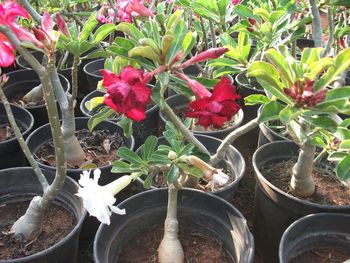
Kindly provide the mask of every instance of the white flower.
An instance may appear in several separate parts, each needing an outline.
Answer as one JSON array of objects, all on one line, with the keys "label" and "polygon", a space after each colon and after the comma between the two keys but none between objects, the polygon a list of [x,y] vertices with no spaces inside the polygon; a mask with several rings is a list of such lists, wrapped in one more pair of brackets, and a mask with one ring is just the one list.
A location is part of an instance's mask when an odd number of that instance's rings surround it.
[{"label": "white flower", "polygon": [[216,170],[216,173],[213,174],[212,182],[211,187],[213,192],[214,188],[214,187],[217,183],[217,185],[222,186],[226,184],[229,180],[229,176],[224,173],[220,170]]},{"label": "white flower", "polygon": [[[90,171],[84,171],[80,178],[79,183],[82,187],[81,187],[76,195],[77,195],[83,199],[84,207],[86,208],[90,215],[94,216],[102,223],[109,225],[112,212],[117,214],[124,215],[126,214],[125,209],[120,209],[116,206],[113,206],[116,200],[113,192],[109,186],[100,186],[98,183],[101,173],[100,169],[94,169],[94,179],[90,178]],[[116,180],[117,182],[120,178]]]}]

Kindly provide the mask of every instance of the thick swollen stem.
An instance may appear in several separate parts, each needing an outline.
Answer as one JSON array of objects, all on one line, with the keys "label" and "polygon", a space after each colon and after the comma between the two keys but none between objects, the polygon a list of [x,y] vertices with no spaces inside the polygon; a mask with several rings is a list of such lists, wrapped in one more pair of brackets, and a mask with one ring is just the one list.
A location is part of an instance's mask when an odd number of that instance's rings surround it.
[{"label": "thick swollen stem", "polygon": [[291,183],[291,187],[293,194],[299,197],[306,198],[310,196],[314,193],[315,189],[315,184],[312,175],[313,166],[316,147],[312,145],[309,141],[305,142],[302,146],[299,154],[297,163],[294,165],[292,175]]},{"label": "thick swollen stem", "polygon": [[[66,155],[66,161],[72,165],[81,165],[85,159],[85,155],[83,151],[75,134],[76,128],[75,124],[74,109],[74,99],[69,93],[65,93],[62,86],[58,76],[57,70],[55,67],[51,75],[51,79],[55,92],[56,96],[62,115],[62,124],[61,128],[65,147]],[[54,63],[54,57],[50,57],[50,63]]]},{"label": "thick swollen stem", "polygon": [[328,23],[329,31],[328,38],[325,50],[323,54],[323,56],[327,56],[329,53],[331,49],[333,41],[334,41],[334,29],[335,31],[334,24],[334,17],[333,12],[331,7],[328,7]]},{"label": "thick swollen stem", "polygon": [[39,102],[43,100],[43,96],[42,87],[43,86],[39,85],[30,90],[25,96],[23,96],[22,100],[26,103],[35,102]]},{"label": "thick swollen stem", "polygon": [[164,101],[164,111],[168,117],[177,129],[179,129],[188,142],[193,144],[202,152],[209,155],[210,157],[210,154],[207,149],[203,145],[193,134],[193,133],[188,130],[187,128],[180,120],[173,111],[168,104]]},{"label": "thick swollen stem", "polygon": [[178,238],[178,229],[179,231],[177,216],[177,201],[178,191],[174,185],[170,185],[168,191],[168,200],[167,213],[164,226],[164,235],[162,240],[158,248],[158,259],[160,263],[184,263],[184,253],[180,242]]},{"label": "thick swollen stem", "polygon": [[42,186],[44,191],[45,191],[48,186],[48,183],[46,179],[30,151],[29,147],[28,147],[18,126],[16,122],[12,111],[9,103],[2,89],[2,87],[0,87],[0,98],[2,101],[4,105],[5,110],[7,114],[9,122],[14,132],[18,142],[21,148],[27,159],[34,171],[38,179]]},{"label": "thick swollen stem", "polygon": [[225,155],[226,151],[231,144],[239,137],[244,134],[245,134],[250,131],[257,127],[258,127],[259,123],[258,117],[257,117],[244,125],[240,127],[239,127],[230,133],[222,142],[217,150],[216,154],[212,156],[210,162],[212,166],[214,166],[225,157]]},{"label": "thick swollen stem", "polygon": [[322,47],[322,28],[320,15],[317,4],[317,0],[310,0],[311,11],[312,21],[312,29],[313,39],[315,43],[315,47]]}]

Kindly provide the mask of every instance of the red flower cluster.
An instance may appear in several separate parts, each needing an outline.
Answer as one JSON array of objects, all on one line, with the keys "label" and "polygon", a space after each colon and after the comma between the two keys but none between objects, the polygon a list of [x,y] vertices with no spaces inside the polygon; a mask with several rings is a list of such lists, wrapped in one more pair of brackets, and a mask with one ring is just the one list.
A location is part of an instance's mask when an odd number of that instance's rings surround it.
[{"label": "red flower cluster", "polygon": [[104,99],[104,103],[115,111],[121,113],[125,115],[129,118],[136,121],[143,121],[146,117],[145,112],[147,104],[150,102],[151,91],[146,85],[148,81],[144,79],[144,74],[143,70],[139,69],[135,69],[131,66],[128,66],[122,70],[119,75],[115,75],[114,73],[107,70],[102,70],[103,80],[102,85],[107,88],[107,93]]},{"label": "red flower cluster", "polygon": [[197,118],[198,120],[197,124],[203,126],[207,128],[212,125],[215,128],[219,128],[223,126],[225,122],[231,120],[234,115],[239,111],[240,107],[236,102],[236,100],[241,97],[236,93],[235,87],[232,83],[230,79],[226,77],[222,77],[220,81],[214,88],[213,93],[209,96],[202,96],[196,100],[191,102],[189,105],[189,109],[186,113],[186,116],[192,118]]},{"label": "red flower cluster", "polygon": [[317,105],[319,103],[324,100],[328,89],[324,89],[320,91],[316,92],[313,91],[314,87],[314,81],[309,80],[311,81],[306,81],[303,85],[299,82],[294,83],[292,87],[290,89],[286,88],[283,89],[285,93],[286,94],[290,97],[292,98],[295,103],[295,106],[300,108],[303,107],[313,107]]}]

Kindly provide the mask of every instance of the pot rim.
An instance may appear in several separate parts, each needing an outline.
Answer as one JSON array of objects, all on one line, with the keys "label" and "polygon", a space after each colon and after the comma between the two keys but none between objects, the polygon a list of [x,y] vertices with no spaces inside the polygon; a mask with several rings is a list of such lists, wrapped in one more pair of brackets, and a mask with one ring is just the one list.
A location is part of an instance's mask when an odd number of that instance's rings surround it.
[{"label": "pot rim", "polygon": [[[81,216],[77,221],[75,224],[74,228],[62,239],[58,242],[46,249],[26,257],[18,258],[20,259],[4,260],[0,260],[0,263],[6,263],[4,262],[13,263],[18,263],[36,259],[38,257],[44,256],[49,252],[54,251],[57,247],[61,246],[78,231],[81,227],[86,216],[87,212],[83,205],[82,205],[83,209],[82,215]],[[20,169],[31,170],[33,169],[30,167],[11,167],[13,168],[9,168],[1,170],[0,171],[0,176],[2,171],[8,171]],[[78,189],[81,187],[75,181],[67,176],[64,179],[69,181],[69,183],[73,184]],[[80,197],[79,199],[82,203],[82,199]]]},{"label": "pot rim", "polygon": [[[51,124],[49,123],[39,127],[36,129],[27,137],[26,142],[26,143],[32,138],[34,133],[39,130],[44,129]],[[44,164],[38,162],[38,165],[44,169],[52,171],[56,170],[56,166],[51,166]],[[126,138],[123,134],[122,137],[126,139],[130,139],[131,146],[130,147],[131,151],[134,147],[135,145],[135,140],[132,134],[130,138]],[[87,170],[88,169],[78,169],[66,168],[67,172],[71,172],[76,171],[74,172],[79,172],[80,174]],[[107,169],[112,167],[112,162],[111,164],[91,169],[89,170],[93,171],[96,169]],[[116,123],[112,121],[105,120],[102,122],[101,123],[105,122],[118,126],[122,131],[122,128]],[[87,119],[88,121],[89,117],[75,117],[75,120],[86,119]]]},{"label": "pot rim", "polygon": [[[180,191],[191,193],[191,192],[195,192],[195,194],[204,195],[208,197],[213,198],[217,201],[224,203],[227,208],[232,210],[235,211],[240,218],[246,222],[246,218],[244,216],[237,208],[227,201],[215,195],[209,195],[206,193],[202,191],[196,189],[188,188],[184,188],[179,190]],[[131,196],[118,204],[118,207],[124,207],[128,202],[130,200],[134,198],[139,198],[143,199],[145,195],[150,195],[156,192],[164,191],[168,191],[168,188],[158,188],[156,189],[152,189],[148,191],[144,191]],[[104,229],[109,227],[108,225],[101,223],[96,233],[93,244],[93,257],[95,262],[98,262],[97,259],[96,253],[97,249],[97,241],[103,234]],[[248,232],[248,236],[251,242],[251,248],[249,254],[249,258],[253,259],[255,248],[255,242],[254,238],[249,229],[248,225],[246,223],[246,229]],[[111,220],[112,222],[112,217]]]},{"label": "pot rim", "polygon": [[[257,155],[259,155],[261,151],[268,147],[273,147],[274,144],[286,144],[286,145],[285,149],[289,149],[288,144],[292,144],[297,145],[292,141],[276,141],[274,142],[270,142],[260,147],[254,152],[252,160],[253,166],[255,173],[255,177],[257,180],[258,185],[259,184],[263,184],[262,183],[268,186],[269,188],[288,199],[300,204],[317,208],[321,209],[325,209],[330,208],[333,210],[342,210],[345,208],[349,209],[350,205],[330,205],[318,204],[307,200],[303,200],[284,192],[280,189],[272,184],[272,183],[268,181],[260,171],[260,167],[258,167],[257,162]],[[265,189],[261,191],[265,192]]]},{"label": "pot rim", "polygon": [[[100,59],[96,59],[89,62],[84,65],[83,70],[85,74],[98,78],[101,78],[102,80],[102,76],[100,75],[95,74],[89,71],[87,68],[96,63],[100,63],[98,62],[103,61],[103,62],[107,59],[105,58],[98,58]],[[99,69],[101,70],[104,68]]]},{"label": "pot rim", "polygon": [[[14,104],[10,103],[11,108],[17,108],[21,111],[22,110],[30,119],[30,123],[28,127],[25,131],[21,132],[22,136],[24,137],[28,135],[32,130],[34,125],[34,118],[33,116],[26,108],[20,107]],[[17,139],[15,135],[14,137],[8,140],[1,141],[0,143],[0,147],[4,146],[3,145],[17,141]],[[2,104],[4,103],[0,102],[1,105],[4,105]],[[7,114],[4,115],[7,117]],[[17,120],[16,117],[15,119]],[[21,150],[22,152],[22,149]]]}]

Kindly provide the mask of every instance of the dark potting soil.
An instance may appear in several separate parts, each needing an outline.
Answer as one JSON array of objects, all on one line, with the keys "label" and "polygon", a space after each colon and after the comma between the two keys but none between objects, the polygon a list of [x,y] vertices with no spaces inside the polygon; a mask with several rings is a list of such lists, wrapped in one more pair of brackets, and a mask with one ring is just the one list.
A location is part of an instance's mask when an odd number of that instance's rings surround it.
[{"label": "dark potting soil", "polygon": [[0,260],[16,259],[31,255],[46,249],[57,243],[70,233],[76,224],[74,216],[72,214],[62,207],[57,205],[52,205],[46,213],[44,222],[41,234],[35,239],[26,243],[14,238],[14,235],[8,233],[10,230],[12,225],[18,218],[24,214],[29,205],[29,201],[21,202],[2,204],[0,206]]},{"label": "dark potting soil", "polygon": [[[179,232],[179,238],[183,248],[185,257],[185,262],[212,263],[232,263],[234,262],[226,252],[222,243],[208,233],[195,229],[183,228],[180,223]],[[164,229],[160,225],[155,225],[152,229],[140,233],[130,241],[122,251],[118,260],[118,263],[158,263],[157,256],[157,250],[162,238]]]},{"label": "dark potting soil", "polygon": [[[1,123],[0,121],[0,142],[5,141],[11,139],[15,137],[15,134],[12,128],[11,128],[9,123]],[[19,127],[20,131],[23,132],[24,130],[24,128],[20,126]]]},{"label": "dark potting soil", "polygon": [[[76,135],[85,154],[85,162],[81,167],[73,166],[68,163],[67,167],[73,169],[88,167],[89,163],[97,166],[95,167],[100,167],[105,166],[112,163],[116,158],[116,152],[120,147],[124,146],[123,137],[118,133],[112,133],[106,130],[95,130],[91,132],[87,129],[81,129],[83,130],[76,131]],[[36,159],[40,162],[47,165],[55,166],[55,156],[53,144],[52,139],[39,147],[35,154]]]},{"label": "dark potting soil", "polygon": [[[350,205],[350,190],[340,182],[332,171],[331,167],[326,166],[322,167],[319,166],[314,168],[312,176],[315,182],[316,188],[315,193],[311,197],[304,199],[306,200],[315,203],[326,205]],[[292,174],[292,169],[296,161],[297,160],[293,159],[285,162],[276,163],[268,165],[262,168],[262,174],[274,185],[283,191],[287,193],[292,195],[290,187],[290,182]]]},{"label": "dark potting soil", "polygon": [[350,251],[346,251],[340,250],[336,248],[326,247],[328,248],[319,248],[303,252],[290,260],[288,263],[342,263],[349,259],[350,259]]}]

